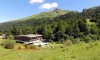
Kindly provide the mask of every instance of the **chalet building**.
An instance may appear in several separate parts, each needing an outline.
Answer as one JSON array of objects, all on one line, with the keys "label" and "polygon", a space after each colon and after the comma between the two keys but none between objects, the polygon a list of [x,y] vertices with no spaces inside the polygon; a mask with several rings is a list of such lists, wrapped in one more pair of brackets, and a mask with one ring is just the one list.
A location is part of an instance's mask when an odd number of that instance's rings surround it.
[{"label": "chalet building", "polygon": [[33,44],[38,45],[40,44],[43,45],[47,43],[43,43],[42,40],[43,40],[42,37],[44,35],[34,34],[30,34],[26,35],[22,35],[16,36],[13,38],[17,41],[15,42],[21,42],[27,44]]}]

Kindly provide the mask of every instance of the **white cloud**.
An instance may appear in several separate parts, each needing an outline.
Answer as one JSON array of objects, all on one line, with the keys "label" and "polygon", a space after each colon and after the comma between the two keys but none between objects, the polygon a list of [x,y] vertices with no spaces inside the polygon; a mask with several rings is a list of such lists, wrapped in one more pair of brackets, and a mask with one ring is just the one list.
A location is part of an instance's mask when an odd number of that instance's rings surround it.
[{"label": "white cloud", "polygon": [[42,4],[39,8],[46,9],[50,9],[58,7],[58,3],[56,2],[52,3],[51,4],[49,3]]},{"label": "white cloud", "polygon": [[43,3],[45,1],[43,0],[31,0],[28,2],[32,4],[37,3]]}]

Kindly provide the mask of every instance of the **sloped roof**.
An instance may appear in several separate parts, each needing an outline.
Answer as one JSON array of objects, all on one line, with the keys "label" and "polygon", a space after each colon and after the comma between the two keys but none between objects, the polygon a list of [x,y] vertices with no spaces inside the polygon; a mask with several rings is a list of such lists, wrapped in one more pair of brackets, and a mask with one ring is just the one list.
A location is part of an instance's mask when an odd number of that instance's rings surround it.
[{"label": "sloped roof", "polygon": [[29,34],[27,35],[19,35],[20,38],[21,36],[33,38],[34,37],[40,37],[44,35],[36,34]]}]

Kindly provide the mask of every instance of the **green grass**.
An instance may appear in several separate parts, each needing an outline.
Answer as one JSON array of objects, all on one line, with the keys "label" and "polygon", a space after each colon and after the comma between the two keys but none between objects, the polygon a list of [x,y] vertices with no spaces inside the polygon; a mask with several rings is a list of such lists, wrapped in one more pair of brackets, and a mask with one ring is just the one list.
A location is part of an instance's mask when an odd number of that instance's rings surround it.
[{"label": "green grass", "polygon": [[96,23],[94,22],[90,22],[90,19],[88,19],[86,20],[88,25],[96,25]]},{"label": "green grass", "polygon": [[[2,47],[0,47],[0,60],[100,60],[100,42],[98,41],[96,42],[86,43],[82,43],[82,42],[78,44],[74,44],[71,46],[65,46],[61,44],[53,44],[49,44],[49,46],[45,48],[43,48],[39,50],[33,51],[35,50],[24,50],[10,49],[5,49]],[[52,46],[50,45],[53,45],[55,48],[54,49],[50,47]],[[63,46],[63,48],[60,47]]]}]

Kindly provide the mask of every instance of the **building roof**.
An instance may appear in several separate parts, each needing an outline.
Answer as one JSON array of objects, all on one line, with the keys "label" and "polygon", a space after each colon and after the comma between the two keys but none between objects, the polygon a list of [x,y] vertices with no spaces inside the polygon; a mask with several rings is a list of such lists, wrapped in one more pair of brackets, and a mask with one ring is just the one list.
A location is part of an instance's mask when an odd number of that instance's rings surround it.
[{"label": "building roof", "polygon": [[19,37],[24,37],[22,36],[32,38],[36,37],[40,37],[44,35],[36,34],[29,34],[27,35],[19,35]]}]

